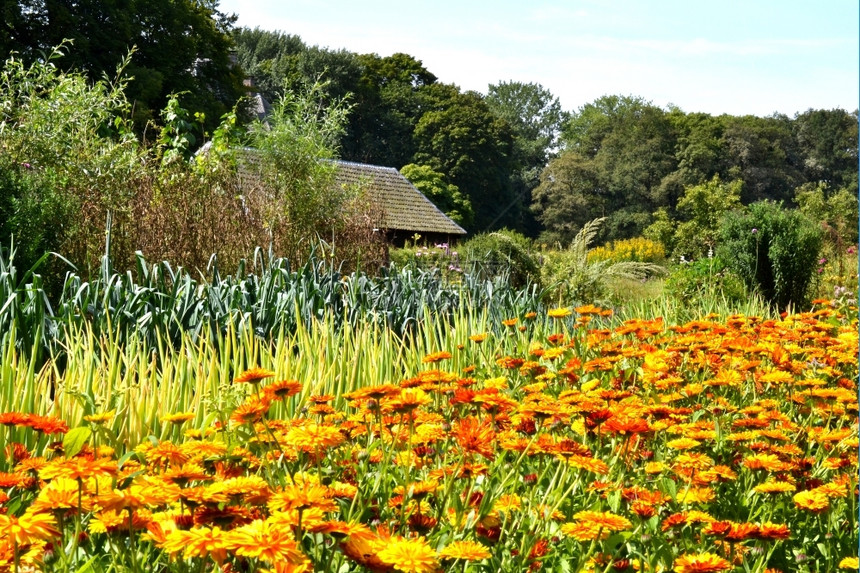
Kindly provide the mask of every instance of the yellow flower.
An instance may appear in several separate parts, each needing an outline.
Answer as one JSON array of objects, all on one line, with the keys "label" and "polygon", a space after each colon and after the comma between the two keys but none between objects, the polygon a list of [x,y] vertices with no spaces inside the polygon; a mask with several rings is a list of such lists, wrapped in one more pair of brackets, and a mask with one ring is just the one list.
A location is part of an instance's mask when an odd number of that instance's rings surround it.
[{"label": "yellow flower", "polygon": [[793,496],[793,500],[798,508],[808,510],[814,512],[821,512],[825,510],[829,507],[829,501],[827,496],[822,492],[815,490],[808,490],[797,493]]},{"label": "yellow flower", "polygon": [[857,571],[860,567],[860,560],[856,557],[846,557],[840,561],[838,565],[840,569],[847,569]]},{"label": "yellow flower", "polygon": [[573,311],[569,308],[564,307],[560,308],[550,309],[547,313],[548,316],[552,318],[557,319],[563,318],[571,315]]},{"label": "yellow flower", "polygon": [[491,554],[487,548],[483,544],[472,541],[463,540],[453,542],[444,548],[440,553],[440,557],[444,559],[460,559],[466,561],[476,561],[489,558]]},{"label": "yellow flower", "polygon": [[195,418],[196,414],[192,412],[180,412],[182,413],[169,414],[164,416],[160,418],[161,422],[166,423],[173,423],[178,425],[191,420]]},{"label": "yellow flower", "polygon": [[386,564],[405,573],[429,573],[438,569],[438,561],[436,552],[429,547],[422,536],[416,539],[396,538],[391,540],[377,553],[377,557]]},{"label": "yellow flower", "polygon": [[674,568],[675,573],[707,573],[725,571],[732,569],[732,566],[730,562],[714,554],[705,552],[707,553],[693,554],[694,555],[685,554],[675,559]]},{"label": "yellow flower", "polygon": [[84,416],[84,420],[91,423],[98,424],[103,424],[111,421],[116,413],[116,409],[110,411],[99,414]]}]

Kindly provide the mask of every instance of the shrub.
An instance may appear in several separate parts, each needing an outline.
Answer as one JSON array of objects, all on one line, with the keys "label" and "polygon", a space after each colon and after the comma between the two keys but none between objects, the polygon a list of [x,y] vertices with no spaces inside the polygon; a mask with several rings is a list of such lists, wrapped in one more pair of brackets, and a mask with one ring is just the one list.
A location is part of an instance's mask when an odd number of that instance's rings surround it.
[{"label": "shrub", "polygon": [[697,305],[704,299],[722,299],[730,306],[738,306],[743,304],[749,297],[743,281],[738,275],[734,273],[721,258],[701,258],[695,261],[678,265],[670,274],[666,281],[664,292],[678,301],[685,307]]},{"label": "shrub", "polygon": [[641,237],[612,241],[611,244],[593,249],[588,254],[588,262],[594,262],[606,260],[612,262],[633,261],[640,262],[661,263],[665,258],[665,250],[662,244],[656,241]]},{"label": "shrub", "polygon": [[514,231],[503,230],[495,232],[478,235],[466,242],[460,250],[463,270],[469,273],[483,278],[503,275],[507,275],[512,286],[517,287],[540,282],[540,268],[538,260],[532,252],[530,241],[523,235]]},{"label": "shrub", "polygon": [[778,308],[805,303],[816,271],[822,244],[822,232],[818,225],[800,212],[785,209],[781,204],[765,201],[750,205],[747,210],[732,212],[726,215],[721,224],[717,255],[726,262],[729,268],[740,276],[750,290],[757,290],[765,299]]}]

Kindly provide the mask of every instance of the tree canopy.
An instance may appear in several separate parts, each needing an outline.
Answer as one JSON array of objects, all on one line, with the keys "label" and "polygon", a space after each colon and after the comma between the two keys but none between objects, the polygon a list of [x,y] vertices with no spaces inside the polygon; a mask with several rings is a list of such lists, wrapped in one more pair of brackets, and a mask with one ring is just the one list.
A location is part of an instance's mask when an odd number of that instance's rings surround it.
[{"label": "tree canopy", "polygon": [[140,129],[165,106],[170,94],[180,94],[184,107],[205,114],[208,127],[216,125],[223,114],[231,109],[243,93],[241,71],[233,65],[230,54],[232,42],[229,33],[236,19],[218,10],[218,0],[116,0],[109,2],[98,0],[20,0],[3,4],[3,27],[0,31],[0,53],[4,60],[14,51],[26,62],[39,59],[66,40],[71,42],[59,64],[63,69],[83,71],[91,81],[115,77],[118,66],[131,50],[131,58],[123,74],[131,79],[125,92],[134,107],[135,122]]}]

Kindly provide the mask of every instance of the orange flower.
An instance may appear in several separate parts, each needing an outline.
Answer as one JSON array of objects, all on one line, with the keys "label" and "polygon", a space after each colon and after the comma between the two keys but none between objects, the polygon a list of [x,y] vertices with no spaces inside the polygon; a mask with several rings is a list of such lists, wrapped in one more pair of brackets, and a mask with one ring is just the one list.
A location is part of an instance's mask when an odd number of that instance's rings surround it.
[{"label": "orange flower", "polygon": [[345,441],[345,436],[338,428],[330,426],[313,423],[309,423],[305,425],[292,428],[289,431],[286,438],[288,443],[297,449],[305,452],[312,453],[339,445]]},{"label": "orange flower", "polygon": [[469,417],[458,420],[454,429],[454,435],[460,447],[467,453],[476,453],[487,458],[492,458],[494,454],[493,447],[493,442],[495,438],[495,433],[490,423],[486,420],[479,420],[473,417]]},{"label": "orange flower", "polygon": [[452,357],[451,353],[444,351],[432,353],[424,356],[422,360],[423,363],[436,363],[448,359]]},{"label": "orange flower", "polygon": [[263,391],[268,397],[274,401],[282,400],[284,398],[297,394],[301,389],[301,383],[296,380],[283,380],[267,385]]},{"label": "orange flower", "polygon": [[237,528],[224,535],[223,544],[226,549],[233,551],[238,555],[251,558],[259,559],[272,563],[285,562],[300,566],[309,560],[299,549],[292,531],[286,528],[275,527],[268,521],[258,520]]},{"label": "orange flower", "polygon": [[167,534],[163,542],[157,545],[171,554],[182,552],[185,558],[196,557],[204,558],[211,557],[218,564],[222,563],[228,554],[225,543],[225,532],[216,526],[212,528],[206,527],[197,527],[187,530],[174,530]]},{"label": "orange flower", "polygon": [[245,371],[235,378],[233,379],[234,383],[258,383],[267,378],[275,376],[273,371],[261,368],[253,368]]},{"label": "orange flower", "polygon": [[621,516],[608,512],[582,511],[574,515],[574,519],[580,522],[592,524],[611,532],[621,531],[632,527],[631,521]]}]

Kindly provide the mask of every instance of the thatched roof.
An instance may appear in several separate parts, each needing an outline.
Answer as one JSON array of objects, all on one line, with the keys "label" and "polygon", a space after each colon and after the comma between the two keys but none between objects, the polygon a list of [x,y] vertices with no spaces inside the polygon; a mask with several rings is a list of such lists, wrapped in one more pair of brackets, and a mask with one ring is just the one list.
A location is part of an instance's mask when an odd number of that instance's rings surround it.
[{"label": "thatched roof", "polygon": [[370,200],[380,208],[382,220],[374,223],[383,230],[434,233],[452,235],[465,235],[466,231],[443,213],[402,175],[394,168],[342,161],[334,161],[337,167],[336,182],[340,185],[360,185],[368,192]]}]

